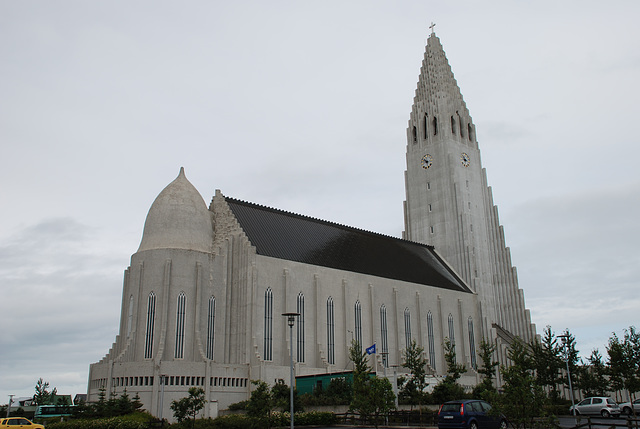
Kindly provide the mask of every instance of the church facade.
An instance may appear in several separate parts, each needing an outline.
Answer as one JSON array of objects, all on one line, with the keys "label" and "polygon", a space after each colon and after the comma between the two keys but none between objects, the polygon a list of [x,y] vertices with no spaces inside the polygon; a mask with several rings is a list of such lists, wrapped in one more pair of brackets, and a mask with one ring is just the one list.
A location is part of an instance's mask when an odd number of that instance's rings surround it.
[{"label": "church facade", "polygon": [[[354,339],[364,347],[377,345],[370,364],[380,376],[392,365],[402,371],[402,351],[414,340],[424,348],[433,381],[447,374],[443,345],[446,337],[455,344],[457,359],[468,368],[461,381],[470,387],[478,381],[476,348],[483,337],[499,343],[501,353],[514,335],[529,340],[535,335],[509,254],[480,162],[473,124],[437,37],[433,33],[429,38],[408,129],[404,238],[391,237],[226,197],[218,189],[208,206],[183,171],[158,196],[147,214],[141,243],[124,275],[119,333],[106,356],[89,367],[88,401],[97,401],[100,392],[138,394],[146,409],[156,416],[171,419],[170,402],[184,397],[191,386],[204,388],[207,403],[203,414],[213,417],[231,404],[248,399],[252,380],[289,382],[290,351],[295,362],[296,376],[351,370],[348,350]],[[291,329],[283,313],[299,313]],[[288,340],[293,328],[293,344]]]}]

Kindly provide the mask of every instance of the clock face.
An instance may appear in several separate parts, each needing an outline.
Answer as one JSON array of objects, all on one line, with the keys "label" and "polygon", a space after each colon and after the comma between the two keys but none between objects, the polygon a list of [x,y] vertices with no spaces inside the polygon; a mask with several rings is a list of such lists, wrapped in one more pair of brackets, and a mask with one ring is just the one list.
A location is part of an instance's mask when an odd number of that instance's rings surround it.
[{"label": "clock face", "polygon": [[470,164],[470,158],[468,154],[463,152],[461,155],[461,162],[464,167],[468,167]]},{"label": "clock face", "polygon": [[427,169],[431,167],[433,163],[433,157],[429,154],[427,154],[423,156],[421,160],[421,164],[424,169]]}]

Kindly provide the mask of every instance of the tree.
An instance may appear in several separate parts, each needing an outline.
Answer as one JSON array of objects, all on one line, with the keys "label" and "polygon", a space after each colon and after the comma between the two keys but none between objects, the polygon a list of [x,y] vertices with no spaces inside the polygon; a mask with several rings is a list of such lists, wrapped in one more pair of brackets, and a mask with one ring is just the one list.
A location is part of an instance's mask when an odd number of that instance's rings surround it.
[{"label": "tree", "polygon": [[410,372],[410,377],[403,385],[400,395],[407,400],[410,405],[420,405],[424,403],[426,394],[425,390],[428,385],[426,378],[426,370],[427,360],[424,356],[424,348],[417,345],[416,341],[412,340],[408,347],[403,351],[404,365]]},{"label": "tree", "polygon": [[175,419],[180,423],[190,418],[192,419],[192,428],[195,427],[195,422],[196,416],[201,409],[204,408],[205,402],[205,392],[203,388],[191,387],[188,391],[188,396],[177,401],[173,400],[170,406],[173,411]]},{"label": "tree", "polygon": [[359,413],[361,417],[365,419],[373,415],[377,427],[379,416],[385,414],[395,406],[395,397],[391,383],[385,378],[381,379],[371,375],[371,369],[367,361],[367,353],[363,352],[359,342],[354,340],[349,350],[350,358],[354,365],[353,380],[353,398],[351,402],[350,409]]},{"label": "tree", "polygon": [[455,345],[447,338],[444,339],[445,360],[447,367],[447,375],[442,381],[435,386],[432,395],[433,399],[438,403],[442,403],[451,400],[463,398],[465,396],[464,389],[456,382],[466,370],[464,365],[456,363],[456,356]]},{"label": "tree", "polygon": [[45,405],[50,404],[53,396],[57,394],[57,390],[55,387],[50,393],[49,388],[49,382],[44,382],[42,378],[39,378],[35,387],[35,393],[33,399],[36,405]]},{"label": "tree", "polygon": [[561,379],[559,376],[561,369],[565,367],[560,355],[561,349],[557,343],[557,339],[550,326],[546,326],[541,342],[536,338],[530,344],[532,360],[538,384],[542,386],[547,391],[554,402],[559,398],[559,394],[557,386]]},{"label": "tree", "polygon": [[[271,395],[273,403],[274,408],[278,408],[284,411],[290,411],[290,387],[281,380],[278,380],[271,388]],[[295,387],[294,390],[294,411],[303,411],[303,407],[300,398],[297,394]]]},{"label": "tree", "polygon": [[625,330],[622,342],[614,333],[609,340],[609,346],[606,348],[609,356],[609,370],[612,388],[623,388],[627,391],[629,398],[632,398],[636,392],[640,391],[640,333],[636,331],[635,326],[631,326]]},{"label": "tree", "polygon": [[607,375],[607,369],[602,357],[598,349],[594,349],[588,359],[588,364],[584,364],[578,367],[579,379],[579,388],[583,390],[584,396],[608,396],[609,386],[610,384]]},{"label": "tree", "polygon": [[456,382],[466,370],[465,366],[462,364],[458,364],[456,358],[455,344],[451,342],[449,338],[445,337],[444,342],[445,355],[444,355],[447,366],[447,378],[449,378],[451,382]]},{"label": "tree", "polygon": [[270,415],[273,408],[273,404],[272,395],[268,385],[264,382],[259,380],[252,380],[251,383],[257,387],[252,392],[246,408],[247,414],[251,417],[268,421]]},{"label": "tree", "polygon": [[496,397],[495,405],[498,411],[504,413],[514,428],[531,428],[535,426],[535,419],[542,414],[546,400],[546,396],[542,387],[537,382],[534,372],[534,364],[529,347],[517,337],[511,345],[508,353],[508,357],[512,364],[508,367],[503,365],[500,369],[504,383],[502,387],[504,393]]},{"label": "tree", "polygon": [[578,374],[578,364],[579,360],[578,351],[576,347],[576,339],[567,328],[561,336],[562,338],[562,342],[561,355],[564,361],[565,365],[569,367],[569,373],[566,378],[561,378],[567,390],[569,387],[569,376],[571,375],[573,380]]},{"label": "tree", "polygon": [[491,401],[492,397],[497,391],[493,384],[493,381],[496,375],[496,369],[499,364],[493,357],[497,346],[483,338],[480,343],[479,357],[482,362],[482,366],[478,369],[478,373],[482,375],[482,381],[473,389],[473,396],[481,398],[486,400]]},{"label": "tree", "polygon": [[371,407],[368,401],[368,382],[370,378],[371,368],[368,364],[366,352],[363,352],[360,344],[357,340],[353,340],[349,352],[350,360],[354,363],[353,380],[353,397],[350,405],[350,409],[357,412],[363,416],[368,415],[371,411]]},{"label": "tree", "polygon": [[387,378],[382,378],[374,377],[369,379],[368,401],[370,404],[374,419],[374,423],[377,429],[378,425],[379,417],[386,415],[389,411],[395,407],[395,397],[391,383]]}]

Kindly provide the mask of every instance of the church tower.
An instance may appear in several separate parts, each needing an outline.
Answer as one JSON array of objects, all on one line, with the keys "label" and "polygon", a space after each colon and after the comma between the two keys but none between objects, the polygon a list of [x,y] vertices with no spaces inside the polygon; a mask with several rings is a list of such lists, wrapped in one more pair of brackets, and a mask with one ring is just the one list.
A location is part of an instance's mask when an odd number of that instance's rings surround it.
[{"label": "church tower", "polygon": [[502,337],[507,343],[516,335],[529,342],[535,335],[535,326],[531,324],[529,311],[525,308],[523,291],[519,289],[516,270],[511,264],[510,252],[505,243],[503,227],[499,223],[497,207],[493,203],[491,188],[487,185],[486,172],[482,167],[475,127],[438,37],[432,32],[428,39],[407,130],[406,169],[405,176],[406,198],[404,205],[405,227],[402,238],[431,245],[451,264],[466,282],[478,295],[484,335],[493,338]]}]

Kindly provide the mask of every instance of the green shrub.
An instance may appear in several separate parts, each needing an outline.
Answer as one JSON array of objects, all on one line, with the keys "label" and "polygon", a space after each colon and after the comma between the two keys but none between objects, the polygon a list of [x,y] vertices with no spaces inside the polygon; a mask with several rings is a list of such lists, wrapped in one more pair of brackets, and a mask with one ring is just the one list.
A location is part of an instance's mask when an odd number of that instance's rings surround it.
[{"label": "green shrub", "polygon": [[150,415],[141,413],[137,413],[128,416],[124,416],[96,419],[75,419],[63,422],[59,422],[47,424],[47,429],[148,429],[148,422],[152,419]]},{"label": "green shrub", "polygon": [[[274,412],[270,415],[268,423],[266,418],[259,418],[236,414],[221,416],[213,420],[207,419],[198,419],[196,422],[196,429],[262,429],[266,427],[288,427],[290,423],[290,413],[286,412]],[[300,426],[329,426],[337,423],[337,418],[334,413],[328,412],[299,412],[294,415],[295,425]],[[177,429],[181,426],[172,425],[171,429]]]}]

